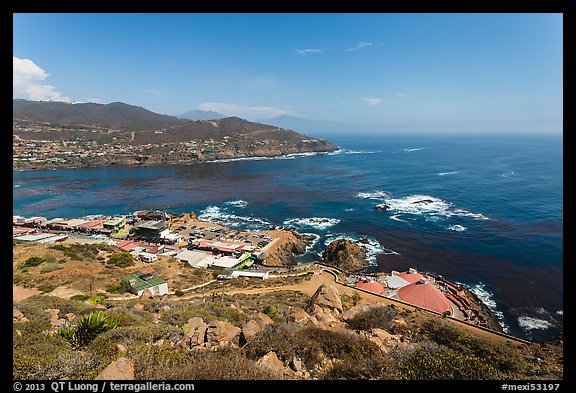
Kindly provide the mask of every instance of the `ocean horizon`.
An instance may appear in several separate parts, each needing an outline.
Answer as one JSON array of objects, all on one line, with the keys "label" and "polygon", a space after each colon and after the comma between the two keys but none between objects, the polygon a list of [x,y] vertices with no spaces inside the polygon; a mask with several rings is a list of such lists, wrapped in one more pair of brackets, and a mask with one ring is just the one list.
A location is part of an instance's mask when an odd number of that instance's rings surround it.
[{"label": "ocean horizon", "polygon": [[[22,216],[73,217],[100,214],[128,214],[140,209],[159,209],[177,213],[195,213],[201,217],[233,228],[267,229],[271,226],[282,226],[315,235],[316,240],[297,261],[305,262],[317,259],[325,246],[337,238],[363,239],[373,271],[406,270],[410,267],[443,275],[448,279],[465,285],[485,302],[497,315],[505,332],[519,338],[541,340],[550,338],[563,330],[563,135],[433,135],[338,135],[327,138],[340,148],[337,152],[293,155],[275,158],[256,158],[161,166],[107,167],[21,171],[13,171],[13,214]],[[384,202],[389,208],[386,212],[374,208]]]}]

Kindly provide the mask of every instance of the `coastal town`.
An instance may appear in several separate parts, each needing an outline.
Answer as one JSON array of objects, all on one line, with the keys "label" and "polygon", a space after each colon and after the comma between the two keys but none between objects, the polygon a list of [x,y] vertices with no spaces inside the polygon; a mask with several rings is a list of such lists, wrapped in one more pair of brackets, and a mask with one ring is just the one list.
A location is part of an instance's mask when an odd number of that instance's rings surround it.
[{"label": "coastal town", "polygon": [[[135,296],[142,296],[145,290],[149,296],[172,295],[186,287],[186,283],[181,283],[177,289],[168,285],[169,277],[160,277],[154,268],[163,261],[177,261],[182,267],[208,270],[216,273],[217,280],[227,281],[242,278],[265,280],[272,274],[313,271],[324,268],[329,268],[342,278],[342,283],[362,293],[369,293],[379,296],[384,300],[410,305],[446,317],[450,317],[475,326],[486,327],[501,332],[497,319],[476,296],[461,285],[451,282],[441,275],[412,268],[402,272],[397,271],[372,273],[343,270],[334,260],[323,260],[302,264],[294,264],[291,253],[303,253],[310,240],[294,231],[281,228],[262,231],[231,230],[219,224],[198,218],[193,214],[174,214],[163,211],[144,210],[128,215],[107,216],[95,215],[73,219],[13,216],[13,239],[16,244],[107,244],[121,252],[130,254],[136,263],[138,271],[122,278],[122,285]],[[350,240],[336,240],[334,245],[339,242],[350,243]]]}]

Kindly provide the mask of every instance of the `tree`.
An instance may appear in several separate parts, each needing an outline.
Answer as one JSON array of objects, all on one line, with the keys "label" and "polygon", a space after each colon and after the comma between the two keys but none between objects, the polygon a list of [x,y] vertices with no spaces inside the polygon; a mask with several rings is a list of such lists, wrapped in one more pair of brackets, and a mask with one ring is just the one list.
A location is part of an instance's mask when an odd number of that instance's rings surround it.
[{"label": "tree", "polygon": [[116,252],[110,256],[109,261],[115,265],[116,266],[122,268],[133,266],[135,263],[131,254],[127,252]]}]

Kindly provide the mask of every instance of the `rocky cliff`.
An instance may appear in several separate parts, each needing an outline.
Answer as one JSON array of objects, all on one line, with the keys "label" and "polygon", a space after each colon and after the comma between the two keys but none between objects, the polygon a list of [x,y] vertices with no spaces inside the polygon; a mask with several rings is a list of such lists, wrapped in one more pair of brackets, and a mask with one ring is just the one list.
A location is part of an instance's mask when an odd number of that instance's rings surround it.
[{"label": "rocky cliff", "polygon": [[366,259],[366,252],[364,248],[347,239],[338,239],[329,244],[327,248],[323,252],[322,256],[324,263],[331,265],[346,271],[360,271],[370,266]]}]

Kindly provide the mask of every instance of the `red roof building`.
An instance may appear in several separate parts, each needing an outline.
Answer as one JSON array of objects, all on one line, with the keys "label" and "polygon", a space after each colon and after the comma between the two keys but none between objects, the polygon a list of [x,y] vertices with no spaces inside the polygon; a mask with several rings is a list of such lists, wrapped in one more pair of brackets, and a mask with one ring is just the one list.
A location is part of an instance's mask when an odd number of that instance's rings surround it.
[{"label": "red roof building", "polygon": [[410,304],[418,306],[438,313],[442,313],[448,310],[452,311],[450,303],[446,297],[432,284],[428,280],[423,280],[404,286],[398,290],[398,295],[400,299]]},{"label": "red roof building", "polygon": [[419,281],[423,276],[419,273],[416,271],[411,269],[407,272],[401,272],[397,274],[398,276],[411,283],[415,283]]},{"label": "red roof building", "polygon": [[384,290],[384,286],[381,283],[377,282],[364,282],[360,281],[355,284],[356,288],[357,288],[371,292],[378,294],[382,294]]},{"label": "red roof building", "polygon": [[140,242],[133,242],[128,240],[124,240],[116,244],[116,247],[118,247],[124,250],[125,251],[130,251],[130,250],[139,246],[144,243]]}]

